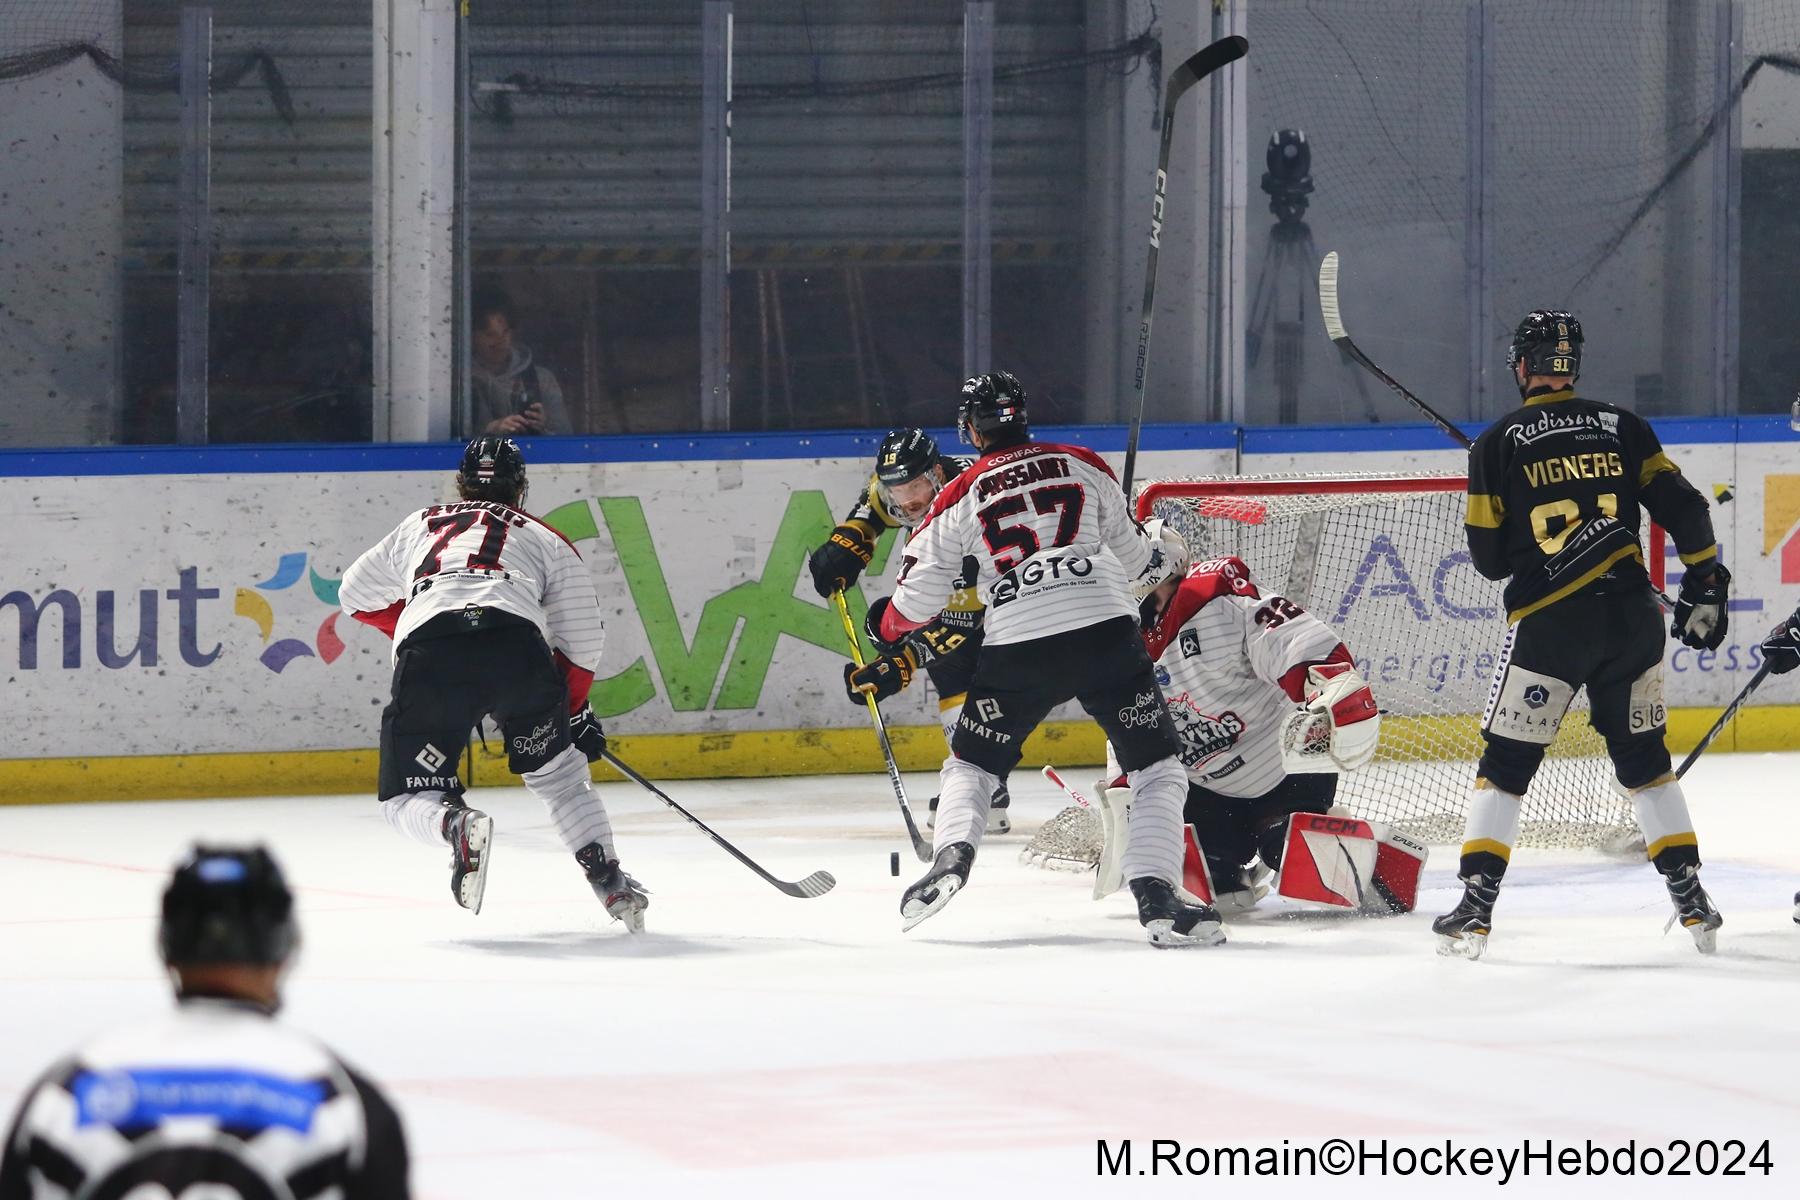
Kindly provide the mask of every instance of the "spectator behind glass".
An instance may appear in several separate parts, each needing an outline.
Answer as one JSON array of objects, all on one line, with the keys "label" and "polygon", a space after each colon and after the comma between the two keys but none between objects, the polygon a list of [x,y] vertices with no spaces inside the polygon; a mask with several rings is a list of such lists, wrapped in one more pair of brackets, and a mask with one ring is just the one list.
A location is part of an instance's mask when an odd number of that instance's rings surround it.
[{"label": "spectator behind glass", "polygon": [[514,341],[515,320],[510,303],[499,292],[477,291],[472,302],[472,356],[470,377],[473,396],[473,425],[482,433],[505,436],[525,436],[573,433],[559,383],[549,369],[533,363],[530,350]]}]

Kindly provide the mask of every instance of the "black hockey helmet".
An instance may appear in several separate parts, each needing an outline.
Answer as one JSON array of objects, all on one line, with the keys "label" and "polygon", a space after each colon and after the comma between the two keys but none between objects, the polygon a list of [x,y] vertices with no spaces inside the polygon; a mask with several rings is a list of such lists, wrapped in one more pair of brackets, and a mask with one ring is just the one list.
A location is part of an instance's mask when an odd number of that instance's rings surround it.
[{"label": "black hockey helmet", "polygon": [[882,486],[891,487],[907,483],[925,474],[940,463],[940,453],[936,441],[920,428],[899,428],[891,431],[884,437],[878,447],[876,459],[876,478]]},{"label": "black hockey helmet", "polygon": [[512,439],[489,435],[472,440],[465,448],[456,478],[459,493],[464,499],[496,501],[507,504],[522,504],[527,488],[526,468],[521,451]]},{"label": "black hockey helmet", "polygon": [[1026,392],[1019,380],[1009,371],[994,371],[969,378],[962,387],[958,411],[958,430],[961,441],[973,443],[971,432],[979,432],[990,440],[1005,441],[1022,439],[1027,429]]},{"label": "black hockey helmet", "polygon": [[196,844],[176,869],[162,897],[159,947],[163,961],[170,965],[228,964],[270,966],[284,963],[297,945],[298,932],[293,913],[293,899],[277,863],[264,847],[227,847]]},{"label": "black hockey helmet", "polygon": [[1523,318],[1514,332],[1507,358],[1509,368],[1519,362],[1524,361],[1527,376],[1579,376],[1583,337],[1580,323],[1570,312],[1562,310],[1534,310]]}]

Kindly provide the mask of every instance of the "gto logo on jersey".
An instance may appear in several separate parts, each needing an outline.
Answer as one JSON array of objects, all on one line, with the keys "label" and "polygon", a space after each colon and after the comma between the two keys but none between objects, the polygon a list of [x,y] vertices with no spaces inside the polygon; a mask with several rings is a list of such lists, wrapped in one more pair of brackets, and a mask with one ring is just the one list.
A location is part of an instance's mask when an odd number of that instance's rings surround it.
[{"label": "gto logo on jersey", "polygon": [[999,607],[1017,598],[1027,589],[1036,588],[1048,581],[1061,581],[1065,584],[1088,577],[1093,572],[1093,564],[1087,557],[1078,555],[1057,555],[1042,559],[1033,559],[1000,577],[993,586],[990,597],[989,607]]},{"label": "gto logo on jersey", "polygon": [[553,722],[546,722],[532,729],[529,734],[518,736],[511,739],[511,745],[514,753],[522,757],[533,756],[542,756],[548,749],[554,738],[556,727]]},{"label": "gto logo on jersey", "polygon": [[1193,768],[1213,757],[1229,750],[1238,743],[1247,726],[1235,712],[1227,711],[1216,716],[1200,712],[1185,696],[1169,705],[1181,744],[1180,756],[1185,767]]},{"label": "gto logo on jersey", "polygon": [[415,757],[415,761],[429,772],[434,773],[438,772],[448,759],[446,755],[432,744],[428,743]]}]

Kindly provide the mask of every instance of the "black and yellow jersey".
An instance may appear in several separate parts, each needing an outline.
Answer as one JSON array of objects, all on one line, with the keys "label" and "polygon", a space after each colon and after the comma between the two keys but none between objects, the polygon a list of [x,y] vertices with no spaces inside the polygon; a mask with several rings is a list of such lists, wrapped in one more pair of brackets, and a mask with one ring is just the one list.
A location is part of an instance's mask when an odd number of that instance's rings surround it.
[{"label": "black and yellow jersey", "polygon": [[1649,586],[1640,544],[1640,504],[1671,535],[1683,562],[1691,566],[1713,560],[1717,550],[1708,504],[1667,456],[1647,420],[1617,406],[1582,398],[1568,388],[1531,394],[1522,406],[1483,432],[1470,449],[1466,531],[1473,564],[1488,579],[1509,579],[1504,597],[1509,623],[1587,588]]},{"label": "black and yellow jersey", "polygon": [[[981,626],[984,610],[977,588],[973,585],[974,571],[965,570],[939,618],[906,639],[919,650],[921,663],[929,663],[964,644],[962,638],[955,636]],[[902,538],[910,537],[914,526],[908,524],[887,505],[878,479],[872,474],[867,485],[842,523],[860,526],[872,543],[888,530],[900,529]],[[975,462],[973,457],[945,455],[940,460],[948,478],[954,479]]]}]

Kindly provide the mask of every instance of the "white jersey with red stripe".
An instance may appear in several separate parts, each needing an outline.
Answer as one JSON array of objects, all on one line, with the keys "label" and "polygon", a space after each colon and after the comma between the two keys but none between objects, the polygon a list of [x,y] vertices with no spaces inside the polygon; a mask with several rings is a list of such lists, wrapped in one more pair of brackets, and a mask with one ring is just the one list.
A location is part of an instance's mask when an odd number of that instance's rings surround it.
[{"label": "white jersey with red stripe", "polygon": [[1182,743],[1181,757],[1192,781],[1227,796],[1254,797],[1267,793],[1285,777],[1280,736],[1283,723],[1304,699],[1308,664],[1351,661],[1348,651],[1330,627],[1286,599],[1263,591],[1240,558],[1226,557],[1193,565],[1155,624],[1144,631],[1144,639]]},{"label": "white jersey with red stripe", "polygon": [[977,568],[971,578],[986,606],[985,637],[988,644],[1018,643],[1092,625],[1111,618],[1136,615],[1129,586],[1150,560],[1151,545],[1130,515],[1120,484],[1103,459],[1084,447],[1029,441],[985,454],[939,492],[934,504],[906,546],[892,607],[907,624],[916,626],[936,616],[947,604],[969,558]]},{"label": "white jersey with red stripe", "polygon": [[474,606],[501,610],[533,622],[566,665],[591,675],[600,663],[605,631],[591,574],[577,551],[561,534],[528,514],[499,502],[466,501],[432,506],[411,514],[348,569],[339,588],[340,605],[357,619],[382,629],[394,637],[396,650],[411,632],[434,616]]}]

